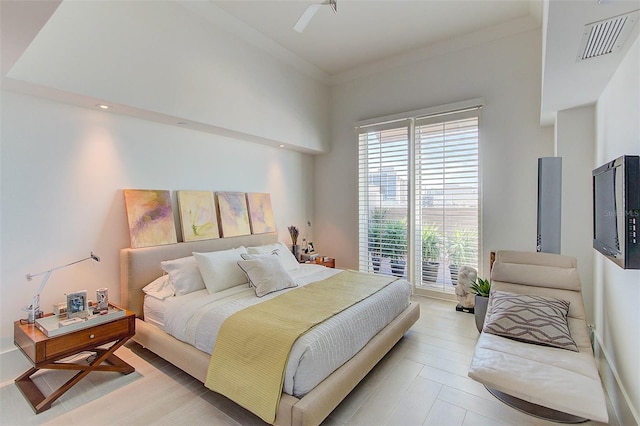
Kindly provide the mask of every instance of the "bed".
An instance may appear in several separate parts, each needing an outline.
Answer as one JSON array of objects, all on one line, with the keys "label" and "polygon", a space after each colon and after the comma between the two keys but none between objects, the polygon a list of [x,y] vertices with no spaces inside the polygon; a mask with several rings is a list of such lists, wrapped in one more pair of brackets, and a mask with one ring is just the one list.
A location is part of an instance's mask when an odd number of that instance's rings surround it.
[{"label": "bed", "polygon": [[[210,252],[227,250],[241,246],[260,246],[277,242],[277,233],[264,234],[180,243],[170,245],[121,250],[121,304],[137,314],[136,333],[133,340],[170,362],[200,381],[205,382],[211,355],[168,334],[160,327],[144,320],[144,295],[142,288],[162,275],[160,262],[189,256],[194,252]],[[399,340],[419,317],[419,305],[414,302],[409,302],[407,307],[403,310],[376,334],[352,357],[311,389],[296,397],[296,391],[282,392],[274,424],[279,425],[312,425],[321,423],[333,410]]]}]

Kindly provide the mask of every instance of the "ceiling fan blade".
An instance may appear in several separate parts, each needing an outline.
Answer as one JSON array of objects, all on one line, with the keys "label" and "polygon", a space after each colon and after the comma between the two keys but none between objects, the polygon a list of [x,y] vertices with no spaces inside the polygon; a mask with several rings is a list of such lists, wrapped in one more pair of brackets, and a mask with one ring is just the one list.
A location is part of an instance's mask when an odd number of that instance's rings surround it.
[{"label": "ceiling fan blade", "polygon": [[295,25],[293,29],[298,32],[302,33],[313,17],[323,4],[312,4],[306,9],[299,19]]}]

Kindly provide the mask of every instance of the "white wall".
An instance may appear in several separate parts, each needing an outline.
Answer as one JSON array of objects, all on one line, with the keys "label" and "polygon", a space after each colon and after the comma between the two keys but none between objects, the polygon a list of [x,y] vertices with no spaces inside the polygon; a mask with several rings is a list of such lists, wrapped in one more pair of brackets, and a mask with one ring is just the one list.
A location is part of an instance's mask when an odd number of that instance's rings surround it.
[{"label": "white wall", "polygon": [[553,128],[540,128],[541,54],[541,35],[538,29],[463,50],[430,58],[426,60],[332,87],[332,151],[316,158],[315,209],[316,222],[324,232],[315,238],[320,251],[335,256],[338,266],[356,268],[358,257],[357,142],[354,132],[354,123],[365,119],[480,97],[485,98],[480,130],[483,216],[482,221],[484,252],[483,267],[488,270],[489,251],[497,249],[536,250],[537,157],[553,155]]},{"label": "white wall", "polygon": [[[640,322],[640,270],[624,270],[595,251],[594,256],[594,306],[596,337],[601,350],[597,351],[599,356],[603,358],[600,369],[606,389],[610,396],[621,424],[640,424],[640,362],[638,362],[640,351],[640,333],[638,329]],[[595,159],[594,168],[623,155],[640,155],[640,38],[637,39],[599,99],[596,106],[596,130]]]},{"label": "white wall", "polygon": [[561,254],[572,256],[577,258],[588,322],[593,323],[593,266],[592,231],[593,227],[592,210],[592,186],[591,173],[593,166],[595,135],[595,105],[590,105],[557,112],[556,121],[556,148],[557,156],[562,157],[562,209],[561,232]]},{"label": "white wall", "polygon": [[[126,106],[174,117],[179,121],[193,121],[317,152],[329,150],[328,123],[329,91],[325,85],[229,33],[175,2],[165,1],[64,1],[7,75],[11,78],[101,100],[103,102]],[[217,9],[212,3],[208,8]]]},{"label": "white wall", "polygon": [[[85,262],[53,273],[42,295],[41,306],[50,312],[52,303],[64,300],[64,292],[87,289],[91,295],[97,288],[108,287],[111,300],[119,301],[119,249],[130,246],[122,188],[171,189],[175,207],[175,190],[186,189],[221,191],[270,192],[277,227],[282,241],[289,242],[287,225],[304,224],[309,217],[313,220],[313,158],[307,154],[219,137],[204,133],[89,109],[85,109],[29,96],[2,91],[1,219],[2,223],[0,293],[0,352],[13,350],[13,321],[27,316],[19,307],[29,303],[40,281],[27,282],[24,276],[85,257],[93,250],[101,257],[101,263]],[[3,363],[2,380],[13,379],[18,372],[8,373]]]}]

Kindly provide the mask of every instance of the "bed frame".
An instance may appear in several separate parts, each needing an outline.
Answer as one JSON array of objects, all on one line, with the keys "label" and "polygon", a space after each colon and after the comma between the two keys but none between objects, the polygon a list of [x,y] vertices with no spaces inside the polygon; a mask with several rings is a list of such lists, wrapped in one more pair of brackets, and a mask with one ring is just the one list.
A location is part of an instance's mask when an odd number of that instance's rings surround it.
[{"label": "bed frame", "polygon": [[[278,242],[277,233],[264,234],[206,240],[135,249],[122,249],[120,254],[121,268],[121,305],[136,313],[136,333],[133,340],[176,366],[200,381],[204,383],[210,359],[210,355],[174,338],[158,328],[143,321],[143,287],[163,274],[160,261],[179,258],[191,255],[193,251],[204,252],[224,250],[242,246],[256,246]],[[402,337],[419,317],[419,305],[413,301],[407,309],[400,314],[374,337],[352,358],[335,371],[311,391],[300,399],[284,393],[282,394],[274,425],[319,425]]]}]

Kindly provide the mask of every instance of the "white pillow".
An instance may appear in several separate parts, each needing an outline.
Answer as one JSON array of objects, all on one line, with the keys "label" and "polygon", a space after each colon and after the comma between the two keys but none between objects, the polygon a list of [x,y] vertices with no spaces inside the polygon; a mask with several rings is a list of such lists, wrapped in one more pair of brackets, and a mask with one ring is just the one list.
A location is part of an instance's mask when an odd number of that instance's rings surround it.
[{"label": "white pillow", "polygon": [[193,256],[187,257],[161,262],[161,267],[169,276],[170,281],[174,288],[176,296],[185,295],[195,291],[205,289],[205,284],[197,265],[196,260]]},{"label": "white pillow", "polygon": [[241,246],[239,248],[221,251],[209,252],[204,253],[192,252],[195,258],[199,268],[207,290],[211,294],[242,284],[247,283],[247,278],[241,269],[238,267],[237,262],[242,259],[240,254],[247,253],[246,248]]},{"label": "white pillow", "polygon": [[162,276],[153,281],[142,289],[145,294],[161,300],[174,296],[175,290],[171,283],[168,275],[162,275]]},{"label": "white pillow", "polygon": [[288,288],[296,287],[297,285],[285,269],[282,264],[276,256],[267,256],[251,260],[241,260],[237,262],[238,266],[244,271],[251,285],[255,286],[255,292],[257,297],[261,297],[269,293]]},{"label": "white pillow", "polygon": [[299,268],[299,264],[297,260],[289,248],[285,244],[281,242],[277,242],[277,243],[254,247],[248,247],[248,254],[273,254],[277,255],[280,261],[284,267],[286,271],[291,271],[295,270]]}]

